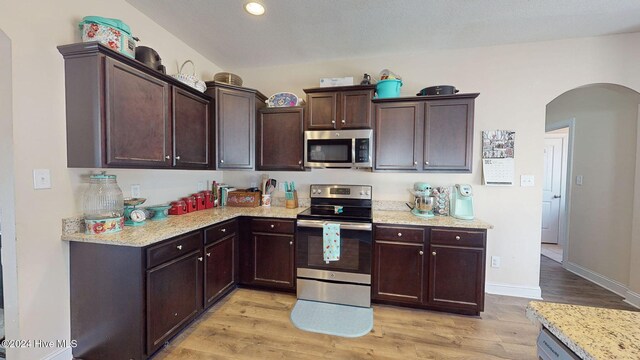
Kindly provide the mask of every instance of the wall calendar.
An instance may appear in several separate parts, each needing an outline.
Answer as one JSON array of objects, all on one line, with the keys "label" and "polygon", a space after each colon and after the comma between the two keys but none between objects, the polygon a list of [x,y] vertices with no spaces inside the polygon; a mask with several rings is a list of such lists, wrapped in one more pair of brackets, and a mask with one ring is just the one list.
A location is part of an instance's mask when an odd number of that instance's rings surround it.
[{"label": "wall calendar", "polygon": [[508,130],[497,130],[493,131],[482,131],[483,149],[483,184],[494,186],[512,186],[514,182],[515,172],[514,150],[515,132]]}]

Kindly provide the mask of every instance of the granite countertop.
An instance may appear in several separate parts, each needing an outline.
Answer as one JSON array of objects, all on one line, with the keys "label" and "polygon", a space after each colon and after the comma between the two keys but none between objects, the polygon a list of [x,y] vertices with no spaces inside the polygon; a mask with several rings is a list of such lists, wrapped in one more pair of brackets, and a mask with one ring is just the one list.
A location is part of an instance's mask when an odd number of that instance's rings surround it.
[{"label": "granite countertop", "polygon": [[640,312],[628,311],[573,305],[534,301],[527,304],[526,315],[532,322],[539,322],[582,359],[588,360],[595,359],[640,359]]},{"label": "granite countertop", "polygon": [[143,226],[134,227],[126,226],[121,232],[109,234],[88,235],[81,232],[63,233],[61,237],[62,241],[70,241],[107,244],[137,247],[142,247],[186,233],[241,216],[265,217],[295,219],[298,213],[304,210],[304,207],[289,209],[282,207],[256,207],[252,208],[232,207],[224,207],[199,211],[179,216],[169,216],[167,220],[155,221],[147,220]]},{"label": "granite countertop", "polygon": [[430,226],[461,228],[486,229],[493,229],[492,225],[481,220],[476,219],[472,220],[463,220],[448,216],[437,216],[428,219],[415,216],[409,210],[401,211],[395,210],[391,211],[387,210],[373,210],[373,222],[381,224],[402,224],[407,225]]}]

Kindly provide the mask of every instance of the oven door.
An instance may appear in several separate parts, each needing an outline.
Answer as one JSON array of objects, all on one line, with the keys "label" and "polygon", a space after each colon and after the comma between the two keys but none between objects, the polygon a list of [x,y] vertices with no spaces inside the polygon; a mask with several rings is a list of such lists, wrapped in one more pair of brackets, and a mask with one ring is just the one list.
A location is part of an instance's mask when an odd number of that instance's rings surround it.
[{"label": "oven door", "polygon": [[372,242],[372,227],[371,223],[338,222],[331,222],[340,224],[340,238],[341,242],[340,251],[340,260],[325,262],[323,259],[323,224],[329,222],[321,220],[304,220],[302,219],[297,221],[296,241],[297,243],[297,269],[302,268],[320,270],[325,270],[335,272],[344,272],[362,274],[371,274]]}]

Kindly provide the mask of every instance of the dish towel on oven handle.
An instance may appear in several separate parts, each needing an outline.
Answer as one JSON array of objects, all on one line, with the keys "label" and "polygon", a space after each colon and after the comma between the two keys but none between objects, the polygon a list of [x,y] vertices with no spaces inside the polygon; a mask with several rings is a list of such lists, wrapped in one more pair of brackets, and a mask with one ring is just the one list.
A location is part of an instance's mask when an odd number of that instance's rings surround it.
[{"label": "dish towel on oven handle", "polygon": [[331,261],[340,261],[340,224],[334,223],[323,223],[323,259],[327,264]]}]

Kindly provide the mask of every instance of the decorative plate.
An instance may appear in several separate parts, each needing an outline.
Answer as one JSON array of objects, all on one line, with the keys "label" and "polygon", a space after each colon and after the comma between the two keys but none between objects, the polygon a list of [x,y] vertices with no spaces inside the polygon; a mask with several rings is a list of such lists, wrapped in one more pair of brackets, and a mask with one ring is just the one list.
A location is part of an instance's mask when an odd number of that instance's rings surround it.
[{"label": "decorative plate", "polygon": [[298,98],[295,94],[287,92],[279,92],[281,93],[276,93],[271,96],[266,102],[269,107],[287,107],[296,106],[298,103]]}]

